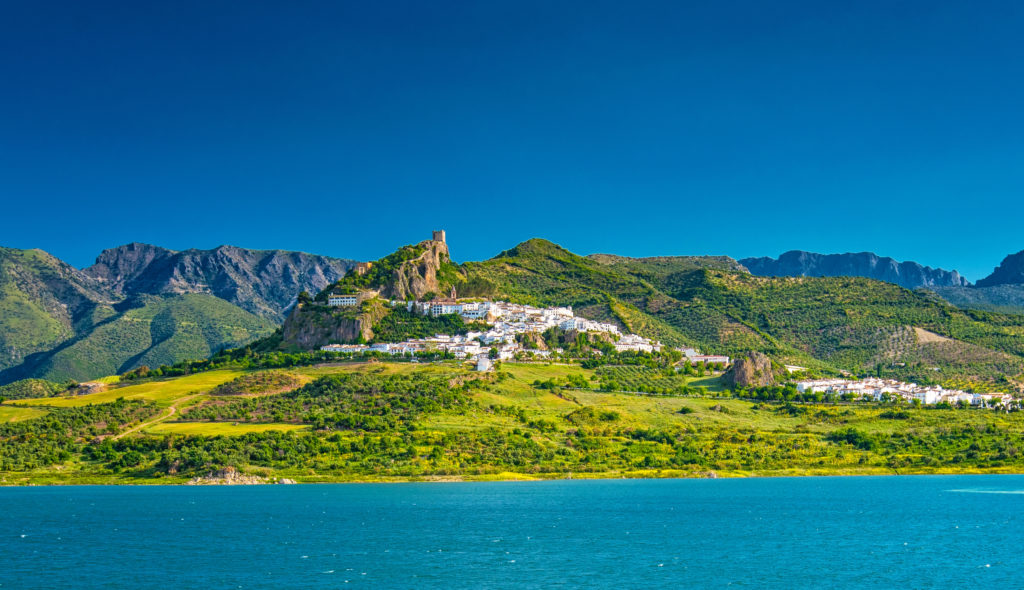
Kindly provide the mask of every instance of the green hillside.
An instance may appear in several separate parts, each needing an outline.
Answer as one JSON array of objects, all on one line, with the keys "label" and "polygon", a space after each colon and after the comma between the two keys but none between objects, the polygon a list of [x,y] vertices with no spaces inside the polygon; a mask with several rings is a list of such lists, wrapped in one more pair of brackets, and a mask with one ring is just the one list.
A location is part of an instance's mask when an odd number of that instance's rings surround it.
[{"label": "green hillside", "polygon": [[31,376],[55,381],[91,379],[102,375],[119,374],[143,365],[154,367],[191,358],[206,358],[218,350],[247,343],[269,334],[275,325],[213,295],[187,294],[166,297],[144,296],[132,302],[137,305],[106,320],[87,333],[71,340],[51,351],[35,355],[23,366],[0,373],[0,382]]},{"label": "green hillside", "polygon": [[633,259],[611,256],[580,257],[544,240],[530,240],[489,260],[461,266],[471,293],[541,305],[573,305],[578,313],[595,319],[616,320],[628,329],[673,345],[693,345],[705,350],[735,355],[755,349],[797,365],[856,372],[875,371],[925,381],[940,381],[959,378],[999,381],[1005,375],[1018,376],[1024,369],[1024,317],[959,309],[927,292],[913,292],[889,283],[860,278],[787,278],[755,277],[719,258],[666,258]]},{"label": "green hillside", "polygon": [[113,313],[103,292],[94,281],[74,268],[39,250],[23,250],[0,248],[0,370],[17,365],[31,354],[51,349]]},{"label": "green hillside", "polygon": [[977,309],[1002,313],[1024,315],[1024,285],[1018,284],[1005,284],[986,287],[936,287],[930,288],[944,299],[956,306],[967,309]]},{"label": "green hillside", "polygon": [[765,391],[773,401],[743,399],[715,376],[695,377],[640,365],[585,368],[578,365],[504,363],[497,374],[480,374],[459,363],[336,362],[277,370],[217,370],[180,377],[117,385],[112,390],[84,396],[18,400],[0,405],[0,483],[178,483],[227,467],[266,478],[288,477],[303,482],[648,477],[926,473],[1002,473],[1024,471],[1024,413],[976,409],[922,409],[900,403],[826,403],[792,399],[794,391]]}]

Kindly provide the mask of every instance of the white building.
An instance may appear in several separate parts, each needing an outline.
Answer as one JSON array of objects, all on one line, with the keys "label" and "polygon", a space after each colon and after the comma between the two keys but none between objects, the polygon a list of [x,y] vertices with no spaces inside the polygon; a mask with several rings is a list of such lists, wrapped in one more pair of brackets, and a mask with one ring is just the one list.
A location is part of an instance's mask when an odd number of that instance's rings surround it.
[{"label": "white building", "polygon": [[455,314],[461,314],[463,306],[454,300],[435,300],[430,303],[430,315],[437,316]]},{"label": "white building", "polygon": [[338,294],[331,294],[328,298],[328,306],[354,306],[358,304],[359,300],[358,295]]}]

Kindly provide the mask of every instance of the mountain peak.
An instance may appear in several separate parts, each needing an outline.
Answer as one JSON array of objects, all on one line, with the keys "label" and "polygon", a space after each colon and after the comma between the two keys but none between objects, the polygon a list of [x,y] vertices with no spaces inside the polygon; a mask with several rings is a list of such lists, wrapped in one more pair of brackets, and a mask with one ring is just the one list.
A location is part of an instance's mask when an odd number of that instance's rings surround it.
[{"label": "mountain peak", "polygon": [[533,255],[553,256],[560,258],[577,256],[561,246],[550,241],[540,238],[532,238],[517,245],[512,248],[501,252],[492,259],[510,258]]},{"label": "mountain peak", "polygon": [[177,252],[161,247],[137,242],[127,244],[102,251],[92,266],[86,268],[83,272],[99,280],[115,286],[133,280],[156,260],[173,256]]},{"label": "mountain peak", "polygon": [[992,273],[987,277],[978,281],[975,286],[980,287],[987,287],[1011,284],[1024,284],[1024,250],[1014,254],[1008,255]]}]

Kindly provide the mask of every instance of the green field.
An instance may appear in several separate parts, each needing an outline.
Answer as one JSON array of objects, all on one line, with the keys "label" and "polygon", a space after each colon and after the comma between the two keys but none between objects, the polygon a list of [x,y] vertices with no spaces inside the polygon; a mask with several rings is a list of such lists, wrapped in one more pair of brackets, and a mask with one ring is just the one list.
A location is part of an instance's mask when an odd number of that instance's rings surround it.
[{"label": "green field", "polygon": [[48,412],[44,409],[25,407],[15,407],[3,404],[0,408],[0,424],[29,420],[43,416]]},{"label": "green field", "polygon": [[202,422],[164,422],[144,429],[144,433],[154,435],[173,435],[233,436],[254,433],[259,433],[272,431],[285,432],[292,432],[308,430],[308,426],[293,424],[257,424]]},{"label": "green field", "polygon": [[206,391],[220,384],[240,376],[244,372],[236,370],[222,370],[186,376],[174,379],[166,379],[114,388],[98,393],[72,397],[26,399],[7,402],[16,405],[29,406],[74,407],[111,402],[120,398],[148,400],[163,406],[169,406],[175,401],[189,395]]}]

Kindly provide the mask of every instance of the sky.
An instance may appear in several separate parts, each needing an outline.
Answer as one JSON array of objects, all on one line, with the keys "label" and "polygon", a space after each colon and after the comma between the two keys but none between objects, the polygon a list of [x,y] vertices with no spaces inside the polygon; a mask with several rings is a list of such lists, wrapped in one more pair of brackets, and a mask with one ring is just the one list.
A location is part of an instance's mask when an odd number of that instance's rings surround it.
[{"label": "sky", "polygon": [[8,0],[0,3],[0,246],[43,249],[79,267],[89,265],[102,249],[137,240],[175,249],[233,246],[298,250],[369,261],[444,228],[455,260],[482,260],[531,237],[544,237],[580,254],[775,256],[792,248],[826,253],[867,251],[959,271],[973,281],[984,276],[1006,255],[1024,249],[1024,34],[1024,4],[1019,2],[863,1],[859,2],[665,1],[302,2]]}]

